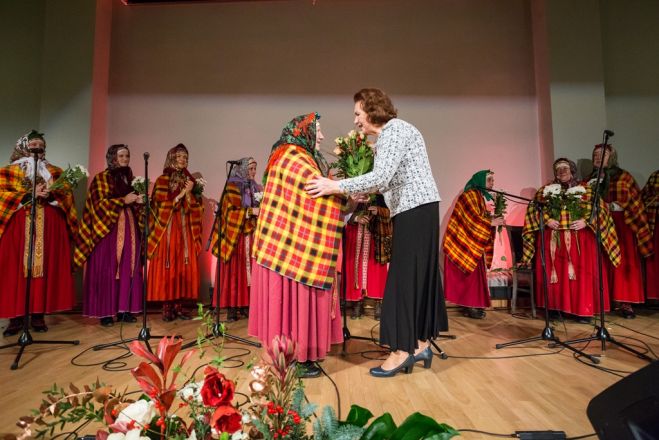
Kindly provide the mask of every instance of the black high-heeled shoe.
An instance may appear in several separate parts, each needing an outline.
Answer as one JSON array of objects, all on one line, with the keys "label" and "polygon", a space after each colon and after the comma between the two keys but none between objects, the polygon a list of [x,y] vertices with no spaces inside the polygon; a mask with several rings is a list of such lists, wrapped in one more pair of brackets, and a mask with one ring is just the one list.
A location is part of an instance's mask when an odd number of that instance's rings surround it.
[{"label": "black high-heeled shoe", "polygon": [[409,355],[403,363],[396,367],[390,370],[384,370],[381,366],[372,368],[369,371],[372,376],[377,377],[391,377],[395,376],[398,372],[402,370],[407,374],[410,374],[413,370],[415,359],[414,355]]},{"label": "black high-heeled shoe", "polygon": [[428,346],[422,351],[414,356],[415,363],[416,362],[423,361],[423,366],[426,370],[427,369],[431,368],[433,357],[434,359],[434,354],[430,347],[431,346]]}]

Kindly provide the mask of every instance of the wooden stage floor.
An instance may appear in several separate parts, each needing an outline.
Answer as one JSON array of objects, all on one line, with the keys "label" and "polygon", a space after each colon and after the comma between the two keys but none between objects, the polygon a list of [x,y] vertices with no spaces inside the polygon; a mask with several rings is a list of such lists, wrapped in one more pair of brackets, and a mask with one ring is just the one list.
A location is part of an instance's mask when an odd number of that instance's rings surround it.
[{"label": "wooden stage floor", "polygon": [[[626,375],[643,367],[647,362],[611,345],[602,353],[599,343],[590,343],[586,350],[589,354],[604,354],[600,366],[615,371],[608,372],[595,369],[576,359],[569,350],[551,349],[542,341],[496,351],[495,344],[539,335],[545,321],[514,317],[505,311],[489,311],[485,320],[474,320],[463,317],[457,308],[449,308],[450,332],[458,337],[454,340],[438,340],[437,344],[447,353],[448,359],[434,358],[431,369],[425,370],[418,363],[412,374],[383,379],[370,377],[368,369],[378,364],[379,347],[372,342],[353,339],[347,343],[347,353],[342,354],[342,345],[335,346],[332,352],[321,364],[328,376],[305,380],[305,388],[309,400],[322,406],[331,404],[344,418],[352,402],[367,407],[376,415],[389,411],[398,423],[415,410],[457,428],[473,429],[505,434],[520,430],[564,430],[570,437],[594,432],[586,416],[586,407],[591,398]],[[78,346],[52,345],[34,345],[27,347],[17,371],[9,369],[19,348],[0,350],[0,433],[17,432],[14,423],[39,405],[41,392],[56,382],[60,385],[93,383],[97,378],[120,389],[137,390],[137,384],[126,369],[137,365],[138,359],[130,356],[123,371],[106,371],[97,366],[74,366],[71,359],[83,352],[74,362],[88,365],[108,360],[121,354],[122,350],[87,351],[92,345],[118,340],[120,327],[102,328],[96,320],[86,319],[77,314],[62,314],[46,317],[51,331],[45,334],[33,333],[34,339],[81,339]],[[625,320],[615,315],[608,315],[608,329],[617,339],[645,351],[642,341],[659,354],[659,310],[644,309],[635,320]],[[236,360],[227,362],[222,371],[229,377],[238,380],[237,391],[247,392],[249,377],[244,365],[260,355],[260,350],[227,340],[224,355]],[[196,336],[198,321],[177,321],[165,324],[156,313],[148,315],[152,334],[181,334],[189,341]],[[556,333],[561,339],[585,337],[591,333],[593,326],[568,321],[554,323]],[[369,316],[347,321],[352,336],[377,335],[377,322]],[[230,334],[246,337],[246,319],[228,325]],[[122,329],[125,336],[135,336],[140,325],[128,324]],[[464,439],[489,438],[483,435],[465,432]],[[206,361],[193,356],[189,365],[196,367]],[[16,342],[16,336],[2,340],[2,344]],[[95,429],[88,427],[81,434],[94,434]],[[1,320],[0,328],[4,329],[8,321]]]}]

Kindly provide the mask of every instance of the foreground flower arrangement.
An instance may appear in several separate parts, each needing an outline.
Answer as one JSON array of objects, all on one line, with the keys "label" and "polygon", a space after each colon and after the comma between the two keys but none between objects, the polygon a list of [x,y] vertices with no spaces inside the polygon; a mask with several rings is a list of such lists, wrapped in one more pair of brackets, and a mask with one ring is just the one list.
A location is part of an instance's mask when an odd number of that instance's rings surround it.
[{"label": "foreground flower arrangement", "polygon": [[[211,439],[230,440],[256,439],[271,440],[294,439],[306,440],[379,439],[421,439],[444,440],[460,434],[450,427],[418,413],[411,415],[400,426],[396,426],[390,414],[386,413],[367,425],[373,415],[366,409],[353,405],[345,421],[339,421],[331,407],[325,407],[316,415],[316,405],[305,402],[303,385],[298,375],[295,359],[296,343],[285,337],[276,337],[267,349],[262,361],[251,368],[250,397],[240,405],[236,403],[235,383],[224,376],[214,365],[221,365],[221,358],[217,357],[203,369],[203,380],[195,383],[193,374],[179,390],[176,384],[183,367],[196,351],[188,351],[176,362],[182,346],[181,338],[162,338],[154,354],[145,343],[134,341],[129,344],[130,351],[145,360],[130,371],[139,386],[142,394],[121,392],[99,382],[84,386],[82,390],[71,384],[68,391],[56,385],[44,392],[45,396],[39,409],[34,411],[32,416],[22,417],[17,424],[22,430],[21,435],[3,435],[2,439],[52,438],[69,424],[95,422],[107,427],[96,432],[96,438],[102,440],[137,440],[160,439],[193,440]],[[202,343],[206,341],[200,336],[197,342],[203,356]],[[213,347],[221,353],[223,340]],[[307,433],[309,426],[314,432]]]}]

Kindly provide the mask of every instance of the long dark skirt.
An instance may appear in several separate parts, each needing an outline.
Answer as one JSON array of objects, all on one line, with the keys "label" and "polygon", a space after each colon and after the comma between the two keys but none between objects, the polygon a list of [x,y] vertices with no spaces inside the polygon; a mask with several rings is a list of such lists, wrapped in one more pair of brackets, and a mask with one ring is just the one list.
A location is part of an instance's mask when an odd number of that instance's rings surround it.
[{"label": "long dark skirt", "polygon": [[439,202],[434,202],[411,209],[393,217],[393,234],[392,255],[383,299],[380,332],[380,343],[389,346],[392,351],[401,350],[412,354],[417,347],[417,341],[437,337],[440,331],[448,331],[448,321],[439,271]]}]

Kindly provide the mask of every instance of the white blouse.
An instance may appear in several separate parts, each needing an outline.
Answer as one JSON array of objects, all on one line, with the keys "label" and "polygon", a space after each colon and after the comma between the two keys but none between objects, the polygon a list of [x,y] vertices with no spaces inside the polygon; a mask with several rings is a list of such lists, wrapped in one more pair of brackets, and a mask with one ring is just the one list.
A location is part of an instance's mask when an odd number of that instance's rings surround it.
[{"label": "white blouse", "polygon": [[391,119],[384,126],[377,140],[374,167],[372,171],[360,176],[339,181],[340,190],[350,194],[379,192],[383,194],[387,206],[390,210],[392,217],[400,213],[424,204],[441,201],[435,181],[433,177],[424,140],[420,132],[412,125],[400,119]]}]

